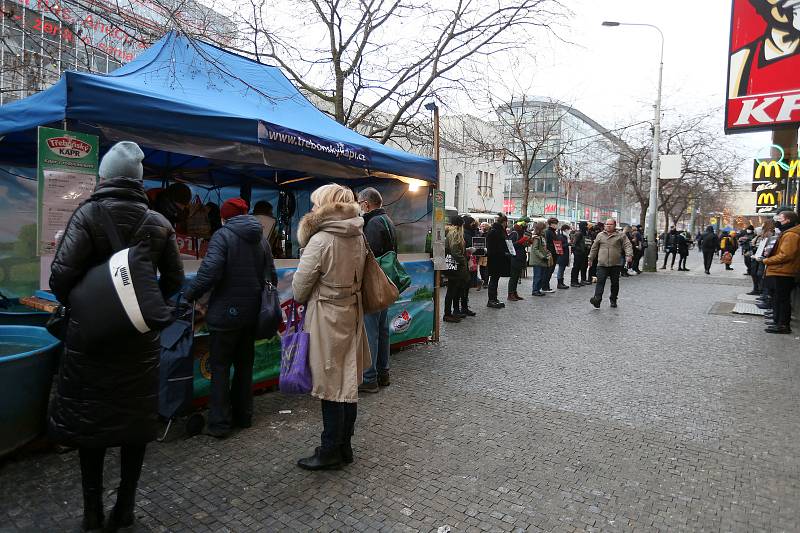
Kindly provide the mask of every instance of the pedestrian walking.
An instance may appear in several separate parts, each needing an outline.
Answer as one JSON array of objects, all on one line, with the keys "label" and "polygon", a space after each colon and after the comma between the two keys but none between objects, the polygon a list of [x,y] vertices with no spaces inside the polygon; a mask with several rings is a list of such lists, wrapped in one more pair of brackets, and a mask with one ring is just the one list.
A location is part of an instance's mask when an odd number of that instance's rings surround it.
[{"label": "pedestrian walking", "polygon": [[776,244],[769,256],[763,259],[766,270],[765,276],[772,279],[774,284],[773,301],[773,324],[768,326],[765,331],[769,333],[784,334],[791,334],[791,301],[793,290],[796,284],[796,278],[800,272],[800,226],[798,226],[798,215],[795,211],[786,210],[779,213],[775,222],[776,229],[780,230],[780,235]]},{"label": "pedestrian walking", "polygon": [[[390,338],[388,314],[388,309],[375,313],[364,315],[364,323],[370,349],[371,363],[364,373],[363,382],[359,387],[359,392],[377,393],[381,386],[385,387],[390,385],[389,363],[390,355]],[[383,208],[383,199],[379,191],[370,187],[359,192],[358,201],[364,220],[364,234],[371,250],[376,258],[393,251],[398,253],[396,229],[391,219]]]},{"label": "pedestrian walking", "polygon": [[309,334],[308,358],[312,379],[312,396],[321,400],[323,430],[321,436],[321,446],[317,447],[313,455],[299,460],[297,466],[309,470],[336,469],[353,461],[352,438],[357,417],[358,385],[362,382],[364,369],[372,363],[367,337],[364,327],[364,316],[361,298],[361,287],[367,250],[362,231],[364,222],[351,190],[338,184],[327,184],[311,193],[312,211],[301,219],[297,235],[302,252],[292,283],[294,300],[305,305],[306,310],[304,330]]},{"label": "pedestrian walking", "polygon": [[586,284],[587,267],[588,261],[588,254],[590,247],[587,247],[587,229],[588,225],[585,221],[579,222],[578,229],[572,235],[572,240],[573,266],[571,272],[571,287],[580,287]]},{"label": "pedestrian walking", "polygon": [[220,210],[223,226],[211,238],[206,255],[193,281],[185,294],[187,301],[195,301],[210,291],[206,322],[209,333],[209,361],[211,373],[210,403],[207,433],[215,438],[226,438],[234,427],[245,429],[251,427],[253,412],[252,379],[253,375],[255,332],[261,304],[261,294],[265,281],[277,286],[277,276],[269,244],[263,233],[262,225],[256,217],[248,214],[248,203],[240,198],[225,200]]},{"label": "pedestrian walking", "polygon": [[[734,270],[731,265],[733,254],[735,253],[734,240],[728,231],[723,231],[719,246],[722,261],[725,265],[725,271]],[[728,258],[725,254],[729,254]]]},{"label": "pedestrian walking", "polygon": [[510,277],[510,264],[511,254],[506,243],[507,237],[507,229],[508,220],[506,215],[502,213],[498,213],[497,219],[491,228],[487,236],[487,248],[489,283],[488,290],[489,290],[487,307],[498,309],[506,307],[504,303],[499,302],[497,292],[500,277]]},{"label": "pedestrian walking", "polygon": [[527,254],[526,249],[530,242],[530,233],[527,232],[526,227],[528,222],[528,218],[521,218],[515,223],[509,236],[514,246],[515,254],[511,259],[511,273],[508,285],[508,301],[518,301],[525,300],[518,293],[518,285],[521,274],[527,263]]},{"label": "pedestrian walking", "polygon": [[[83,530],[98,530],[104,527],[109,531],[133,525],[135,497],[147,443],[155,439],[158,431],[158,390],[160,347],[158,332],[137,333],[103,345],[85,344],[81,341],[81,328],[93,328],[91,323],[78,323],[77,317],[70,317],[49,417],[49,434],[52,440],[66,446],[78,448],[83,494]],[[49,285],[59,302],[69,309],[70,293],[90,269],[107,261],[114,252],[99,209],[105,209],[122,239],[129,245],[148,239],[153,266],[160,272],[159,287],[165,299],[178,291],[185,278],[173,227],[164,216],[148,209],[148,199],[142,182],[144,153],[134,142],[118,142],[108,151],[100,163],[98,183],[88,202],[81,205],[70,218],[53,260]],[[103,501],[103,473],[106,450],[112,447],[121,447],[121,470],[117,498],[109,519],[105,521]]]},{"label": "pedestrian walking", "polygon": [[702,249],[704,261],[704,269],[706,274],[710,276],[710,269],[716,253],[719,249],[719,240],[715,232],[714,227],[709,225],[700,240],[700,246]]},{"label": "pedestrian walking", "polygon": [[[603,226],[604,225],[598,222],[597,223],[591,224],[589,230],[589,234],[590,240],[586,243],[589,245],[588,250],[591,251],[591,247],[599,234],[601,233]],[[587,267],[588,271],[587,276],[591,283],[595,283],[597,280],[597,264],[590,264],[587,257]]]},{"label": "pedestrian walking", "polygon": [[595,308],[599,308],[601,304],[607,277],[611,279],[611,289],[610,304],[612,308],[617,308],[620,275],[622,268],[619,264],[619,258],[623,253],[629,265],[633,257],[633,251],[630,241],[622,234],[616,231],[616,220],[608,219],[605,223],[603,232],[598,235],[592,246],[589,257],[589,264],[597,264],[597,283],[594,296],[589,300]]},{"label": "pedestrian walking", "polygon": [[542,289],[546,272],[548,271],[551,259],[551,255],[547,248],[544,233],[547,227],[544,222],[537,222],[534,226],[530,249],[531,263],[533,266],[533,279],[532,296],[546,296]]},{"label": "pedestrian walking", "polygon": [[450,223],[446,228],[446,241],[445,251],[448,261],[453,268],[449,268],[445,272],[447,279],[447,288],[445,297],[443,321],[457,323],[468,316],[459,307],[461,300],[462,291],[469,281],[469,273],[466,256],[463,229],[463,218],[456,215],[451,218]]}]

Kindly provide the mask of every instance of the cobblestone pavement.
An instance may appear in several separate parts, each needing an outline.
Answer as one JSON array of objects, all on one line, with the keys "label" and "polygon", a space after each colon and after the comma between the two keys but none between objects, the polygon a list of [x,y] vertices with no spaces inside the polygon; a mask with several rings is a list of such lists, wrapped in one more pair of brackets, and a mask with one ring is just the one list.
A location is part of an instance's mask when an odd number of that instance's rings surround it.
[{"label": "cobblestone pavement", "polygon": [[[543,298],[529,298],[499,311],[485,308],[486,291],[473,293],[471,302],[479,317],[444,327],[442,343],[410,349],[393,356],[393,385],[361,400],[355,443],[356,463],[339,472],[308,473],[293,464],[316,445],[321,425],[318,405],[311,400],[272,393],[257,397],[255,426],[222,442],[203,436],[149,446],[138,497],[138,531],[434,531],[695,531],[800,531],[800,422],[798,337],[765,335],[760,318],[708,313],[717,302],[732,301],[748,287],[739,262],[735,271],[703,276],[698,254],[692,253],[689,274],[667,271],[623,280],[619,309],[593,309],[588,302],[592,288],[571,289]],[[81,507],[77,456],[74,452],[29,454],[6,463],[0,471],[0,530],[69,531],[79,522]],[[107,506],[113,501],[117,454],[107,469]],[[530,279],[523,281],[520,294],[530,294]]]}]

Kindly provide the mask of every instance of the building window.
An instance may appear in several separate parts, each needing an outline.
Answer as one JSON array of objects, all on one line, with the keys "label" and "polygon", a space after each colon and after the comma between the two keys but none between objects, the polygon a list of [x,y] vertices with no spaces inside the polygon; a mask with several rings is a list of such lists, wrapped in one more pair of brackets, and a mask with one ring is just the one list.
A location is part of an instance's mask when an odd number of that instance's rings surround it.
[{"label": "building window", "polygon": [[494,174],[482,171],[478,171],[479,179],[479,194],[483,197],[493,197]]}]

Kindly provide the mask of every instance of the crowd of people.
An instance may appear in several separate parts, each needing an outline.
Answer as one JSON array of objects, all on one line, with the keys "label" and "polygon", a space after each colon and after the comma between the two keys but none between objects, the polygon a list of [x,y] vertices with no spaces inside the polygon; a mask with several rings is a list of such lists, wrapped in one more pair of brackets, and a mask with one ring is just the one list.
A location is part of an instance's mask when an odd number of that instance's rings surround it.
[{"label": "crowd of people", "polygon": [[[457,323],[476,314],[469,306],[470,288],[488,289],[488,308],[503,309],[506,305],[498,299],[499,278],[509,277],[506,300],[511,302],[525,300],[519,293],[519,280],[528,267],[532,267],[532,297],[543,297],[556,291],[596,284],[595,293],[589,303],[600,308],[606,281],[611,280],[610,306],[617,307],[620,277],[635,275],[641,272],[639,266],[647,244],[640,227],[631,225],[620,231],[614,218],[602,223],[580,222],[577,228],[561,222],[555,217],[535,222],[526,217],[518,219],[510,227],[506,214],[499,213],[493,224],[479,224],[470,216],[453,216],[446,229],[447,281],[443,321]],[[571,265],[570,279],[566,279],[566,270]]]},{"label": "crowd of people", "polygon": [[[321,400],[322,426],[320,446],[296,463],[307,470],[337,469],[354,461],[351,439],[356,424],[358,391],[375,392],[389,385],[389,328],[386,312],[364,314],[361,287],[369,248],[377,256],[397,249],[395,227],[382,208],[381,194],[373,188],[363,189],[356,198],[351,188],[329,183],[311,193],[312,211],[302,218],[297,232],[302,251],[292,283],[293,299],[304,307],[304,329],[309,335],[308,355],[313,397]],[[48,422],[48,433],[55,443],[78,449],[84,502],[82,530],[116,531],[133,525],[136,491],[148,443],[156,438],[159,427],[158,407],[160,342],[158,330],[132,334],[109,343],[86,343],[80,329],[93,327],[70,317]],[[193,304],[209,294],[205,317],[209,334],[211,387],[206,435],[225,439],[236,428],[250,428],[253,416],[252,384],[255,334],[264,284],[278,282],[270,243],[276,236],[260,223],[259,216],[271,216],[268,206],[256,205],[253,214],[244,198],[227,199],[219,209],[220,225],[214,233],[197,274],[181,296]],[[186,283],[173,223],[163,212],[173,212],[175,220],[188,199],[181,187],[164,193],[157,206],[142,185],[144,152],[133,142],[121,142],[112,147],[100,162],[98,184],[90,198],[75,211],[59,241],[49,283],[57,299],[68,309],[71,292],[89,269],[108,260],[116,252],[101,213],[107,210],[113,229],[128,246],[147,240],[153,265],[160,275],[159,288],[165,300],[177,294]],[[121,448],[121,474],[115,506],[106,518],[103,502],[104,462],[108,448]]]}]

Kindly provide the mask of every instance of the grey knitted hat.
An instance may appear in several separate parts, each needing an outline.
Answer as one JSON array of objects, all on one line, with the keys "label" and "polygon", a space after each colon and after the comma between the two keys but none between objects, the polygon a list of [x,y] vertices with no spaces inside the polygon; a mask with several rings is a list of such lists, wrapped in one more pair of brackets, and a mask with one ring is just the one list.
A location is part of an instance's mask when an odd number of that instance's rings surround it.
[{"label": "grey knitted hat", "polygon": [[99,176],[101,180],[123,177],[134,179],[141,181],[143,178],[143,167],[142,162],[145,156],[140,147],[135,142],[127,141],[121,141],[112,146],[102,159],[99,168]]}]

